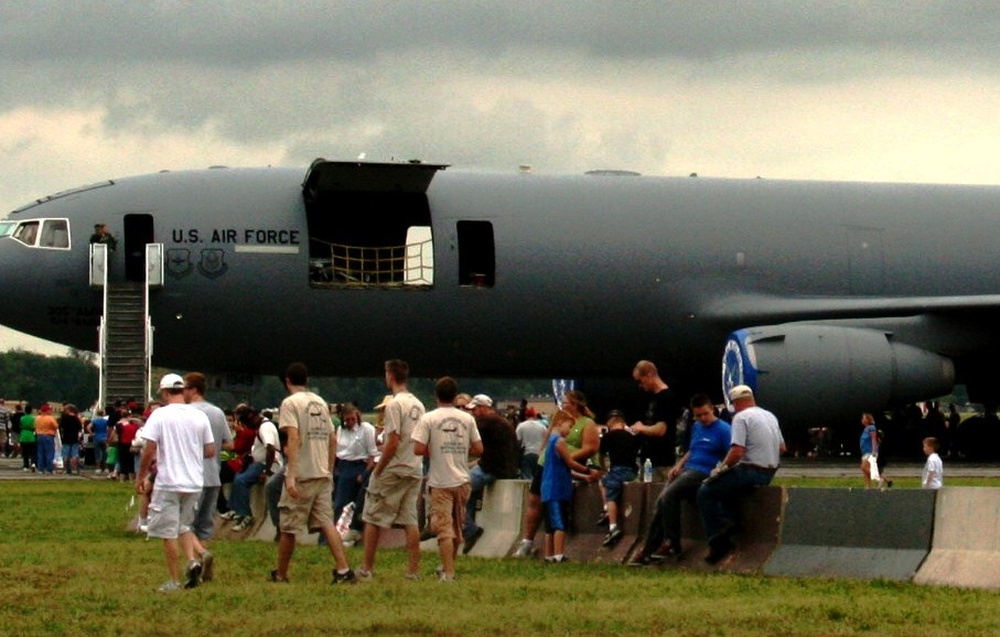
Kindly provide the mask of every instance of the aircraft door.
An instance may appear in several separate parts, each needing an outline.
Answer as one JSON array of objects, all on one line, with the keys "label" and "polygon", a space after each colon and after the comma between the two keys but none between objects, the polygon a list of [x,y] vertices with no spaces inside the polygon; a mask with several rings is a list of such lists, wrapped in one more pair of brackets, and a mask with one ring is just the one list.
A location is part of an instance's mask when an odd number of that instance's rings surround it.
[{"label": "aircraft door", "polygon": [[123,250],[125,257],[125,277],[127,281],[145,282],[145,266],[146,244],[155,242],[153,217],[149,214],[127,214],[124,218],[124,226],[123,231],[124,243]]}]

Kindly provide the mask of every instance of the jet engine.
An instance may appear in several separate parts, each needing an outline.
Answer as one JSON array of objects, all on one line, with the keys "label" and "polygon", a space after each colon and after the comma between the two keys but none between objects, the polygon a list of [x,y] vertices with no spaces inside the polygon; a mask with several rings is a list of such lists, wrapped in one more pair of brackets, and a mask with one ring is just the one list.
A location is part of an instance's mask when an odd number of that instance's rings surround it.
[{"label": "jet engine", "polygon": [[728,390],[739,383],[749,385],[754,391],[760,405],[775,413],[783,425],[819,426],[836,424],[857,419],[863,411],[877,411],[889,405],[928,399],[948,394],[952,391],[955,374],[952,359],[907,344],[894,341],[892,333],[871,329],[809,324],[787,324],[743,329],[731,334],[727,343],[723,363],[723,388],[728,400]]}]

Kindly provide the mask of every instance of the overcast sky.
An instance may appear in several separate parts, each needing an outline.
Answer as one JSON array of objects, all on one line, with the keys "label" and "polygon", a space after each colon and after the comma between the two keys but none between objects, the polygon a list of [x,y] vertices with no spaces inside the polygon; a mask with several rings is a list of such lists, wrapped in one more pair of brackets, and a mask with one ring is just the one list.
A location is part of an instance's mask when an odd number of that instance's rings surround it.
[{"label": "overcast sky", "polygon": [[[994,2],[806,2],[697,2],[438,0],[339,2],[332,0],[84,2],[0,0],[0,207],[7,211],[39,196],[99,180],[166,169],[272,165],[307,167],[313,158],[386,160],[415,158],[452,164],[452,170],[511,171],[523,163],[542,173],[576,173],[595,168],[633,169],[645,174],[925,182],[1000,183],[1000,12]],[[0,331],[0,350],[22,342]]]}]

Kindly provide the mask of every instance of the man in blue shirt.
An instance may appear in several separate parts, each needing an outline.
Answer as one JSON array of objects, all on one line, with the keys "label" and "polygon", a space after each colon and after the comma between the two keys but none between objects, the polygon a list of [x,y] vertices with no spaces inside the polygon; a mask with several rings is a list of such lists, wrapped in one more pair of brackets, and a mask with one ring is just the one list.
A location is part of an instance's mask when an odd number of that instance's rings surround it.
[{"label": "man in blue shirt", "polygon": [[692,398],[690,404],[694,421],[688,450],[668,472],[668,482],[656,500],[654,513],[643,549],[629,562],[629,566],[642,566],[670,557],[678,557],[681,553],[681,502],[685,499],[694,500],[701,484],[729,451],[731,443],[731,433],[730,424],[717,418],[713,403],[707,395],[699,394]]}]

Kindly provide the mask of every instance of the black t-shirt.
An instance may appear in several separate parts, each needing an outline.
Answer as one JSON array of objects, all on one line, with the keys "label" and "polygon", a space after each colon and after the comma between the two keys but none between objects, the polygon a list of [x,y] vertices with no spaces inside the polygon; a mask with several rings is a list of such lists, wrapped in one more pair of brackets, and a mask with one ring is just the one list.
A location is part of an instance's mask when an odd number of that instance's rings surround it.
[{"label": "black t-shirt", "polygon": [[654,467],[665,467],[672,466],[676,459],[676,423],[682,412],[679,402],[673,392],[668,388],[653,395],[649,402],[642,422],[649,427],[663,421],[668,429],[662,437],[646,436],[641,436],[641,455],[643,462],[648,457]]},{"label": "black t-shirt", "polygon": [[483,471],[495,476],[499,479],[513,478],[519,475],[518,462],[519,447],[516,438],[515,428],[507,419],[494,412],[476,420],[477,426],[483,445],[483,453],[479,460],[479,464]]},{"label": "black t-shirt", "polygon": [[636,470],[636,459],[638,454],[639,442],[636,436],[624,429],[620,429],[607,432],[601,439],[600,452],[609,456],[610,466],[626,466]]},{"label": "black t-shirt", "polygon": [[61,441],[63,445],[72,444],[78,444],[80,441],[80,434],[82,430],[82,424],[79,418],[75,415],[63,413],[60,417],[58,426]]}]

